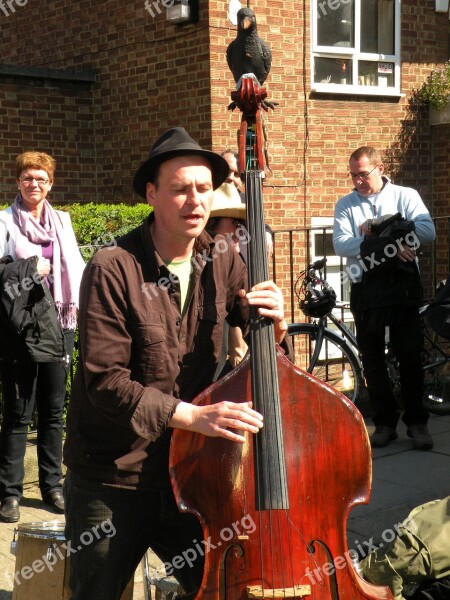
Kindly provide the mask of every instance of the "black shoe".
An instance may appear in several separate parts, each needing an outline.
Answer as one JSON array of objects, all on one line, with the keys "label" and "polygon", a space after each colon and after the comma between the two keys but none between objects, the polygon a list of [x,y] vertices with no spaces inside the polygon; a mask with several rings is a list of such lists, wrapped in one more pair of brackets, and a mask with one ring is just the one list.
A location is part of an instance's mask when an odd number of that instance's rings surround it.
[{"label": "black shoe", "polygon": [[44,495],[43,499],[44,503],[51,507],[53,511],[59,514],[64,514],[64,499],[63,494],[61,489],[55,489]]},{"label": "black shoe", "polygon": [[9,523],[13,523],[18,521],[20,517],[19,506],[19,501],[15,498],[7,498],[1,503],[0,512],[0,519],[5,522]]},{"label": "black shoe", "polygon": [[391,441],[397,439],[398,435],[395,429],[389,426],[383,425],[378,425],[373,433],[370,437],[370,441],[371,447],[376,448],[386,447]]},{"label": "black shoe", "polygon": [[410,425],[407,430],[407,435],[412,438],[413,442],[413,448],[421,450],[429,450],[433,448],[433,440],[429,432],[426,424],[417,424],[415,425]]}]

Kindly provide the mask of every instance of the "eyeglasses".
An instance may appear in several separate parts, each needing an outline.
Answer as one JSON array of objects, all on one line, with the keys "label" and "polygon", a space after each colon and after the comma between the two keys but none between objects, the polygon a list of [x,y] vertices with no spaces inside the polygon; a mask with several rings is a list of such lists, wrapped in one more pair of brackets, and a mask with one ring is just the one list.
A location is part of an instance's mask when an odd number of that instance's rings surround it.
[{"label": "eyeglasses", "polygon": [[356,173],[349,172],[349,176],[353,179],[357,179],[366,180],[375,169],[379,167],[379,165],[377,165],[369,172],[364,172]]},{"label": "eyeglasses", "polygon": [[19,179],[27,186],[32,185],[35,180],[39,187],[42,187],[46,185],[49,181],[48,179],[41,178],[25,177]]}]

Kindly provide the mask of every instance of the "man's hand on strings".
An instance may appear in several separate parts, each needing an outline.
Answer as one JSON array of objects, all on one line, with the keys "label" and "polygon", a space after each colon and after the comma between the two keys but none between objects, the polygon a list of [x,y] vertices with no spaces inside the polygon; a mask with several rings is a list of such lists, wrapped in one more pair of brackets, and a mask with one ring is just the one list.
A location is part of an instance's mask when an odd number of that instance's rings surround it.
[{"label": "man's hand on strings", "polygon": [[253,287],[249,293],[244,290],[240,290],[240,295],[244,303],[253,306],[258,307],[258,312],[261,316],[271,318],[274,324],[275,341],[280,344],[286,335],[288,327],[284,314],[284,302],[282,292],[273,281],[267,281],[258,284]]},{"label": "man's hand on strings", "polygon": [[263,416],[251,408],[251,402],[236,403],[228,401],[223,401],[205,406],[198,406],[185,402],[180,402],[177,406],[169,424],[172,427],[200,433],[209,437],[222,437],[242,444],[245,440],[244,432],[257,433],[263,426]]}]

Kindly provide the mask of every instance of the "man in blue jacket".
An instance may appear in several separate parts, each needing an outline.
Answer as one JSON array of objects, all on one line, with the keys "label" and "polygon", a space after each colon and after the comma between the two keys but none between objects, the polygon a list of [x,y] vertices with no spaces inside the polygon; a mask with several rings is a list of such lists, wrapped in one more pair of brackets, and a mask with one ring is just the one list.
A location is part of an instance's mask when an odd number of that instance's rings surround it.
[{"label": "man in blue jacket", "polygon": [[[373,147],[365,146],[353,151],[349,163],[350,175],[355,187],[353,191],[338,201],[335,209],[333,241],[336,254],[348,258],[344,278],[351,281],[351,304],[375,426],[371,439],[371,447],[384,447],[397,437],[396,429],[400,414],[389,380],[385,365],[385,330],[389,327],[390,341],[400,365],[401,392],[404,409],[403,420],[416,449],[431,449],[434,443],[427,429],[428,414],[423,407],[423,374],[420,355],[422,339],[418,309],[422,299],[422,294],[416,252],[418,247],[435,239],[435,229],[429,213],[418,193],[413,189],[393,184],[385,175],[381,154]],[[376,237],[371,227],[381,220],[399,212],[398,224],[404,227],[403,232],[381,237]]]}]

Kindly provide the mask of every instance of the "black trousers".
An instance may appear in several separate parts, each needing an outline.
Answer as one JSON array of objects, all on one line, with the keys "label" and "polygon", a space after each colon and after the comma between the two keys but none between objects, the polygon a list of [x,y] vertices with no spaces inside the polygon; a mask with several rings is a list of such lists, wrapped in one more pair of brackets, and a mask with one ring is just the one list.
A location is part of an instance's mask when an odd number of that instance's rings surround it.
[{"label": "black trousers", "polygon": [[137,490],[111,487],[68,473],[64,483],[66,514],[66,539],[70,545],[70,578],[71,600],[119,600],[124,590],[148,548],[152,549],[165,564],[163,572],[152,574],[161,577],[172,574],[183,587],[186,593],[193,596],[201,583],[204,566],[203,533],[199,522],[193,514],[179,512],[171,489],[159,491]]},{"label": "black trousers", "polygon": [[[389,335],[393,350],[399,362],[399,367],[402,401],[404,408],[403,420],[407,426],[426,423],[429,415],[423,406],[424,380],[421,359],[421,352],[423,341],[418,308],[409,306],[390,309],[385,313],[389,315]],[[381,320],[374,318],[374,311],[367,310],[361,311],[352,309],[356,327],[357,340],[360,351],[375,425],[386,425],[395,429],[399,420],[400,410],[392,390],[385,363],[385,329],[383,325],[373,326]]]},{"label": "black trousers", "polygon": [[[25,356],[19,360],[12,363],[2,361],[1,365],[4,412],[0,436],[0,499],[13,498],[21,499],[23,493],[24,461],[28,432],[35,406],[37,410],[37,450],[40,492],[43,496],[53,489],[62,487],[62,456],[63,414],[67,380],[69,367],[66,363],[35,363]],[[74,331],[66,331],[65,338],[67,355],[71,356],[74,342]]]}]

